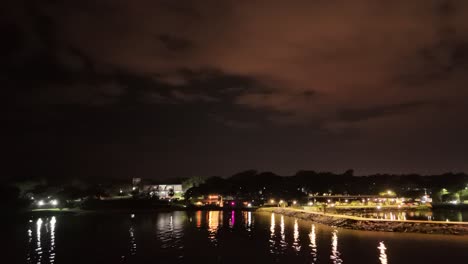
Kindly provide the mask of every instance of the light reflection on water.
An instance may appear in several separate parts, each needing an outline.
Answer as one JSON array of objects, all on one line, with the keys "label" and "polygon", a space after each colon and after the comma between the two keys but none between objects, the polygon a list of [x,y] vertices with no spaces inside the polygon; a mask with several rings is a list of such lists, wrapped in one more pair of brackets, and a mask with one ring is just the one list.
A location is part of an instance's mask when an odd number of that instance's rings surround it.
[{"label": "light reflection on water", "polygon": [[250,211],[246,212],[243,212],[243,216],[246,230],[249,232],[251,232],[252,228],[252,212]]},{"label": "light reflection on water", "polygon": [[[57,221],[55,215],[54,217],[44,219],[38,218],[32,226],[30,224],[28,225],[27,236],[26,263],[54,263],[56,255],[55,251],[56,245],[55,239],[56,235],[56,225]],[[35,237],[32,236],[35,231]],[[28,223],[32,223],[31,219]]]},{"label": "light reflection on water", "polygon": [[235,221],[235,212],[234,209],[231,213],[230,221],[229,222],[229,227],[232,228],[234,227]]},{"label": "light reflection on water", "polygon": [[28,249],[26,255],[26,259],[27,263],[30,263],[31,259],[31,254],[29,249],[31,248],[33,238],[32,237],[32,231],[30,227],[29,226],[27,233],[28,234],[27,245]]},{"label": "light reflection on water", "polygon": [[[161,243],[161,248],[183,248],[182,240],[184,233],[184,225],[183,218],[178,214],[174,216],[173,213],[162,213],[158,218],[156,228],[156,232],[157,238]],[[196,217],[197,228],[201,228],[202,224],[201,213],[199,215],[197,212]]]},{"label": "light reflection on water", "polygon": [[[104,221],[120,221],[117,225],[100,227],[98,234],[81,234],[77,237],[66,234],[81,224],[78,220],[72,225],[62,217],[36,218],[22,227],[23,240],[29,249],[20,257],[28,263],[60,263],[71,254],[89,254],[90,246],[106,253],[106,257],[114,254],[125,263],[136,263],[143,258],[162,256],[174,258],[190,263],[190,257],[197,254],[203,255],[210,251],[216,258],[212,261],[229,262],[231,255],[242,256],[257,256],[266,262],[293,263],[356,263],[357,258],[363,258],[363,263],[374,263],[389,264],[387,246],[394,245],[390,258],[393,263],[420,263],[402,261],[401,255],[414,254],[418,256],[422,254],[436,255],[436,250],[423,251],[419,245],[415,247],[407,246],[415,244],[413,238],[403,234],[401,238],[396,234],[366,232],[335,229],[303,220],[272,213],[268,214],[262,213],[224,211],[199,211],[195,212],[177,212],[140,215],[129,219],[128,214],[123,218],[115,217]],[[80,246],[79,251],[72,253],[65,251],[74,248],[65,244],[77,241]],[[106,229],[111,233],[120,233],[115,239],[108,239]],[[88,222],[91,226],[103,218],[95,218]],[[101,240],[112,244],[102,246]],[[352,245],[358,239],[360,246]],[[399,248],[396,252],[396,240],[399,244]],[[444,242],[438,241],[439,245],[444,246]],[[417,239],[423,244],[425,239]],[[83,243],[78,241],[89,241],[89,243]],[[465,252],[461,250],[451,253]],[[68,225],[68,229],[61,226]],[[99,241],[92,241],[95,237]],[[425,243],[425,247],[432,245]]]},{"label": "light reflection on water", "polygon": [[313,262],[314,264],[317,260],[317,248],[316,235],[315,226],[316,225],[312,224],[311,233],[309,235],[310,241],[311,253],[313,258]]},{"label": "light reflection on water", "polygon": [[41,233],[42,225],[43,222],[41,218],[39,218],[36,223],[36,231],[37,237],[36,235],[37,242],[37,246],[35,250],[36,252],[37,259],[37,263],[41,263],[42,257],[41,237]]},{"label": "light reflection on water", "polygon": [[298,221],[299,220],[295,219],[294,226],[294,236],[293,249],[297,252],[299,252],[301,248],[299,241],[299,230]]},{"label": "light reflection on water", "polygon": [[197,211],[196,214],[196,224],[197,228],[200,228],[201,226],[201,217],[202,213],[201,211]]},{"label": "light reflection on water", "polygon": [[274,253],[275,251],[275,214],[273,213],[271,214],[270,229],[270,237],[269,241],[270,247],[270,253]]},{"label": "light reflection on water", "polygon": [[379,259],[381,263],[382,264],[388,264],[388,260],[386,252],[387,248],[386,249],[385,245],[383,241],[381,243],[380,241],[378,248],[380,253],[379,258]]},{"label": "light reflection on water", "polygon": [[136,255],[137,249],[136,241],[135,236],[135,231],[133,225],[131,225],[129,229],[129,233],[130,251],[130,255]]},{"label": "light reflection on water", "polygon": [[55,259],[55,230],[56,220],[55,216],[53,216],[50,221],[50,242],[49,255],[50,263],[54,263]]},{"label": "light reflection on water", "polygon": [[217,240],[216,237],[219,226],[220,218],[220,212],[218,211],[209,211],[208,214],[208,232],[209,232],[208,236],[209,240],[215,244],[217,244]]},{"label": "light reflection on water", "polygon": [[332,249],[330,258],[334,264],[338,264],[343,262],[343,261],[340,256],[341,256],[341,254],[338,250],[338,231],[336,230],[335,229],[332,233]]},{"label": "light reflection on water", "polygon": [[285,230],[284,215],[281,215],[280,224],[280,233],[281,235],[280,246],[283,251],[287,246],[287,244],[285,238]]}]

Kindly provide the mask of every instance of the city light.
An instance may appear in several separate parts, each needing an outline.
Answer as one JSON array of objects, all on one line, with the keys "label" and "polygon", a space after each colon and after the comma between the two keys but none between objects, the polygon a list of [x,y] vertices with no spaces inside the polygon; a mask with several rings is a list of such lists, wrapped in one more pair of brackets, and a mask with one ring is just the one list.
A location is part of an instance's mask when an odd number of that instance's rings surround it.
[{"label": "city light", "polygon": [[283,200],[280,200],[279,203],[282,204],[283,202]]},{"label": "city light", "polygon": [[251,208],[249,207],[252,207],[252,205],[253,204],[249,203],[248,202],[247,207]]},{"label": "city light", "polygon": [[271,198],[270,203],[275,203],[275,201],[276,200],[272,199]]},{"label": "city light", "polygon": [[296,205],[297,203],[297,201],[293,201],[293,204]]},{"label": "city light", "polygon": [[58,205],[58,201],[54,199],[55,200],[51,200],[50,203],[52,206],[57,206]]},{"label": "city light", "polygon": [[308,206],[312,206],[313,204],[313,202],[308,202]]},{"label": "city light", "polygon": [[44,201],[43,200],[39,200],[37,203],[38,206],[43,206],[44,205]]}]

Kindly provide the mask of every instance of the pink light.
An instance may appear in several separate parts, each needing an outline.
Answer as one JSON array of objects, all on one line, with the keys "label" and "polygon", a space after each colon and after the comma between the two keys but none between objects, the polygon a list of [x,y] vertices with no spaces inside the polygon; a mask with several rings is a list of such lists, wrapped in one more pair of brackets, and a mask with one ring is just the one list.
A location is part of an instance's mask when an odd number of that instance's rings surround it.
[{"label": "pink light", "polygon": [[230,225],[231,227],[234,226],[235,222],[235,213],[233,210],[231,213],[231,220]]},{"label": "pink light", "polygon": [[235,206],[235,202],[231,202],[231,206]]}]

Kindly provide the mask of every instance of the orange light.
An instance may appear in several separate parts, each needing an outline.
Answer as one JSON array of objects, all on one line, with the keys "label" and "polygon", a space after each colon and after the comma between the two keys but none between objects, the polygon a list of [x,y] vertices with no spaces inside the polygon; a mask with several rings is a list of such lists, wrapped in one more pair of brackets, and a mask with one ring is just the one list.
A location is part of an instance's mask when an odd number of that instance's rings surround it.
[{"label": "orange light", "polygon": [[201,227],[201,211],[197,211],[196,216],[196,225],[197,227]]}]

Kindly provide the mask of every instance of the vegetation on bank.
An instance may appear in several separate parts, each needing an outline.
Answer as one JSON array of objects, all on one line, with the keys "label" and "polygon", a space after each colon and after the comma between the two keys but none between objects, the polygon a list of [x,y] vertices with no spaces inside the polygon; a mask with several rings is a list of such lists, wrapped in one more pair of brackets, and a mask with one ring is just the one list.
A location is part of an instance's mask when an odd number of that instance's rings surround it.
[{"label": "vegetation on bank", "polygon": [[207,178],[203,181],[198,181],[196,185],[186,191],[184,198],[188,199],[205,195],[216,194],[227,196],[243,197],[247,200],[261,200],[266,201],[271,199],[295,200],[299,203],[306,204],[310,196],[358,195],[362,194],[387,196],[388,190],[392,190],[390,196],[418,198],[426,194],[432,197],[434,202],[451,202],[462,203],[468,200],[468,175],[461,173],[456,174],[451,173],[423,176],[414,174],[404,175],[396,175],[382,174],[367,176],[354,176],[352,169],[340,174],[336,174],[327,172],[301,171],[292,176],[281,176],[268,172],[260,173],[254,170],[250,170],[233,175],[228,178],[215,177]]},{"label": "vegetation on bank", "polygon": [[[360,194],[373,195],[385,194],[388,190],[392,190],[392,196],[419,197],[426,193],[433,198],[433,202],[459,204],[468,203],[468,175],[460,173],[448,173],[440,175],[424,176],[414,174],[404,175],[396,175],[382,174],[367,176],[354,176],[352,169],[340,174],[327,172],[301,171],[291,176],[280,176],[270,172],[264,172],[260,173],[254,170],[250,170],[239,173],[227,178],[215,177],[194,177],[181,180],[185,193],[184,198],[189,201],[198,197],[215,194],[240,200],[252,202],[252,206],[267,204],[269,200],[283,200],[287,202],[295,201],[299,204],[306,204],[312,196],[356,195]],[[122,186],[131,184],[130,179],[114,180],[93,179],[75,180],[64,179],[58,180],[27,179],[6,181],[1,184],[0,194],[4,196],[0,201],[3,208],[26,208],[39,199],[53,199],[59,201],[57,207],[74,207],[83,204],[83,200],[92,203],[96,200],[110,198],[132,199],[136,198],[144,204],[158,202],[146,197],[141,197],[134,193],[122,193]]]}]

